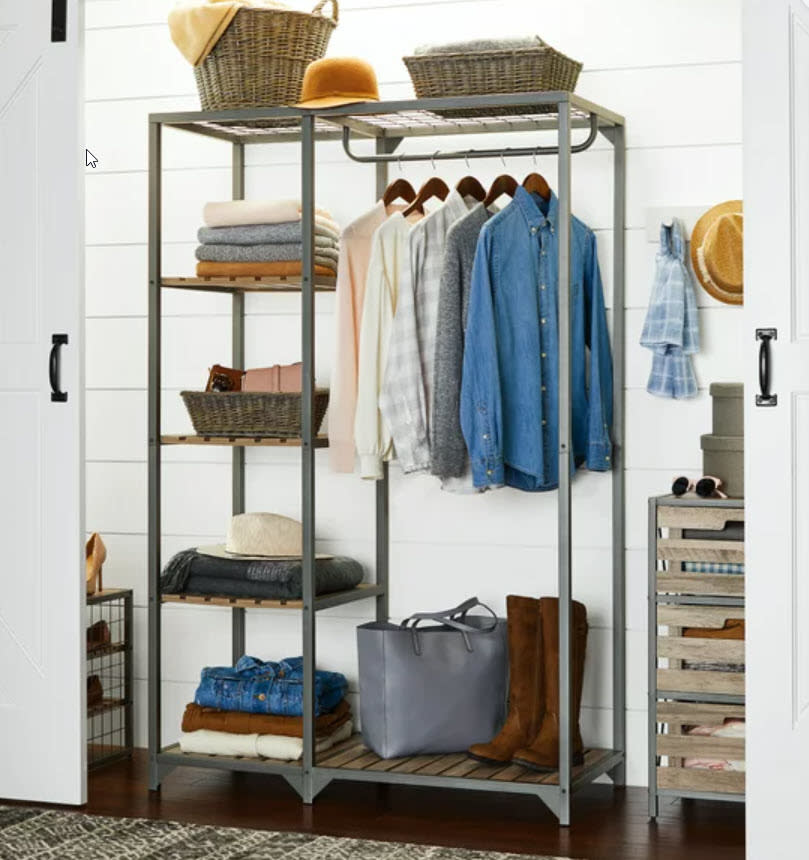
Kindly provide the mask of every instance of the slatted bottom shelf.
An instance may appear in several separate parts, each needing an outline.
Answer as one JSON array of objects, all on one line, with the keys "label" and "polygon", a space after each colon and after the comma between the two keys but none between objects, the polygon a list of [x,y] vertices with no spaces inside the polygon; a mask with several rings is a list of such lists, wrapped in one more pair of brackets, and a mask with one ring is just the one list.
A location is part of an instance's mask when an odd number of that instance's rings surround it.
[{"label": "slatted bottom shelf", "polygon": [[[365,780],[385,782],[396,776],[409,776],[416,785],[420,776],[427,782],[432,779],[460,779],[472,782],[487,782],[494,791],[499,783],[503,791],[516,790],[531,792],[530,786],[558,786],[559,772],[541,773],[516,765],[487,765],[471,758],[464,753],[441,755],[428,755],[389,759],[382,759],[364,746],[361,735],[357,734],[350,739],[319,755],[316,762],[317,767],[343,771],[346,779],[356,778],[361,771]],[[293,762],[239,756],[209,755],[181,752],[178,743],[163,749],[158,758],[162,764],[271,773],[300,773],[300,761]],[[586,749],[584,764],[573,768],[572,781],[574,788],[589,782],[619,762],[623,756],[613,751],[601,749]],[[333,774],[338,780],[341,774]]]},{"label": "slatted bottom shelf", "polygon": [[[363,744],[361,735],[356,735],[350,739],[319,756],[316,763],[318,767],[351,771],[362,771],[372,774],[403,774],[427,777],[456,778],[470,780],[484,780],[493,782],[541,785],[559,785],[559,772],[542,773],[514,764],[489,765],[471,758],[464,753],[441,755],[424,755],[390,759],[383,759],[372,752]],[[615,763],[616,753],[610,750],[596,749],[586,749],[584,759],[584,764],[573,768],[572,779],[573,784],[587,780],[588,775],[603,773]]]}]

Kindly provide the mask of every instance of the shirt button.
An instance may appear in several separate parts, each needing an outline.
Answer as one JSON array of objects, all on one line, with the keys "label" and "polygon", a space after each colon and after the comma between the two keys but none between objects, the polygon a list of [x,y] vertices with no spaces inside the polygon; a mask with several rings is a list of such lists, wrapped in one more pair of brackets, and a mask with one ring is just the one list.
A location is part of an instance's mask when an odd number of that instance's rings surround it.
[{"label": "shirt button", "polygon": [[610,462],[610,457],[608,456],[606,457],[605,458],[606,462]]},{"label": "shirt button", "polygon": [[546,357],[546,353],[544,352],[541,353],[541,358],[545,359]]},{"label": "shirt button", "polygon": [[536,234],[537,232],[537,228],[535,227],[531,227],[531,232],[532,234]]},{"label": "shirt button", "polygon": [[489,434],[483,434],[483,438],[484,440],[488,440],[489,438]]},{"label": "shirt button", "polygon": [[542,419],[542,424],[544,427],[547,423],[546,419]]},{"label": "shirt button", "polygon": [[547,390],[545,385],[542,385],[541,387],[541,391],[544,392]]},{"label": "shirt button", "polygon": [[257,698],[261,701],[267,700],[266,699],[266,694],[260,693]]},{"label": "shirt button", "polygon": [[541,318],[541,323],[542,325],[546,324],[546,320],[545,318]]},{"label": "shirt button", "polygon": [[486,473],[489,477],[490,476],[493,474],[492,470],[487,470]]},{"label": "shirt button", "polygon": [[546,289],[546,285],[545,284],[541,284],[540,287],[540,289],[544,291]]}]

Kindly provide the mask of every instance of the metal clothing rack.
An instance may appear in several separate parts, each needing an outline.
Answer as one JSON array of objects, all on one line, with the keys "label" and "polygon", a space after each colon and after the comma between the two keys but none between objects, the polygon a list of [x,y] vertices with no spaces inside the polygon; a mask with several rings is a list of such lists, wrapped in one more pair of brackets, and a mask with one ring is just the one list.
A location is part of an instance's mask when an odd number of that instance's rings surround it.
[{"label": "metal clothing rack", "polygon": [[[334,779],[524,793],[538,796],[566,826],[570,823],[571,792],[606,773],[619,785],[625,778],[624,382],[624,287],[625,145],[623,117],[565,91],[365,103],[315,111],[287,108],[152,114],[149,121],[149,518],[149,735],[150,787],[157,790],[164,776],[176,765],[281,774],[308,804]],[[389,497],[387,464],[376,488],[376,584],[320,598],[314,595],[315,521],[315,451],[328,443],[313,432],[315,292],[334,288],[334,279],[314,275],[314,224],[316,143],[325,140],[339,140],[352,160],[375,164],[377,199],[387,186],[389,163],[515,155],[558,154],[559,245],[559,397],[558,590],[560,602],[560,767],[558,773],[539,774],[514,765],[498,767],[481,764],[457,755],[382,761],[355,739],[319,756],[314,752],[314,685],[317,610],[373,597],[378,620],[388,620]],[[161,567],[161,447],[173,444],[212,444],[232,446],[232,509],[235,514],[245,509],[245,445],[301,446],[302,458],[303,601],[234,601],[199,598],[185,602],[230,605],[232,616],[232,657],[235,663],[245,650],[245,606],[301,610],[304,665],[304,751],[302,761],[293,763],[233,757],[183,754],[176,745],[163,747],[161,725],[161,606],[159,583]],[[613,287],[613,355],[614,375],[612,489],[613,742],[610,750],[587,750],[583,766],[572,767],[571,706],[572,602],[570,257],[571,155],[591,147],[600,132],[612,145],[614,154]],[[161,295],[164,288],[225,292],[233,294],[233,364],[243,367],[245,292],[301,292],[303,382],[301,439],[294,440],[161,435]],[[300,142],[303,257],[302,278],[176,278],[163,275],[161,260],[162,173],[161,143],[163,128],[175,128],[220,139],[232,145],[232,197],[244,198],[246,144]],[[554,146],[394,155],[404,138],[548,131],[557,134]],[[359,156],[350,149],[356,135],[375,140],[375,154]],[[579,143],[572,142],[574,130],[588,131]]]}]

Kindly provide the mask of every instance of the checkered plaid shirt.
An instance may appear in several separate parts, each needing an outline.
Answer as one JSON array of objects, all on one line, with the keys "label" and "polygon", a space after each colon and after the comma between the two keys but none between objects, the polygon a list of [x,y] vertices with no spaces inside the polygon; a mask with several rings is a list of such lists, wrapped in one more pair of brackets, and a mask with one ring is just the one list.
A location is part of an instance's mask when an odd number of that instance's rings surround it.
[{"label": "checkered plaid shirt", "polygon": [[395,317],[393,323],[383,384],[379,402],[381,412],[393,438],[396,453],[405,474],[430,470],[430,420],[440,284],[446,235],[451,225],[468,212],[467,204],[454,188],[441,206],[412,227],[409,238],[410,267],[401,280]]},{"label": "checkered plaid shirt", "polygon": [[662,224],[654,285],[640,343],[653,351],[652,369],[647,386],[649,393],[670,398],[685,398],[697,396],[697,384],[690,355],[699,351],[698,315],[692,279],[685,259],[685,242],[683,226],[675,217],[670,225]]}]

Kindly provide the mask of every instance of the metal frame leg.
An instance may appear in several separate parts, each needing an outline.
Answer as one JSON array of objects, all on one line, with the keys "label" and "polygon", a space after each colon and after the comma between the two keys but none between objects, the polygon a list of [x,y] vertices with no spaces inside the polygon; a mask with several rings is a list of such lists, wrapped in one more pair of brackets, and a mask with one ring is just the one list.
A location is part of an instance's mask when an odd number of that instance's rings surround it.
[{"label": "metal frame leg", "polygon": [[[389,473],[388,463],[383,463],[383,477],[376,483],[376,583],[385,589],[376,599],[376,621],[387,621],[389,617]],[[376,199],[382,199],[388,183],[389,171],[387,162],[380,162],[375,165],[375,183]],[[401,143],[402,138],[377,138],[375,144],[376,154],[392,154]]]},{"label": "metal frame leg", "polygon": [[[244,370],[245,358],[244,318],[245,306],[244,293],[234,292],[232,300],[232,367]],[[232,449],[232,511],[233,515],[245,512],[245,447],[235,445]],[[232,199],[237,200],[244,199],[245,187],[244,143],[234,143],[232,147]],[[234,664],[245,654],[246,625],[246,611],[242,608],[233,608],[231,612],[232,618],[232,660]]]},{"label": "metal frame leg", "polygon": [[303,728],[302,799],[305,804],[312,804],[315,795],[314,766],[314,694],[316,647],[314,597],[315,517],[315,465],[313,439],[314,357],[314,211],[315,161],[314,116],[306,115],[301,121],[302,192],[301,196],[303,253],[302,269],[302,482],[303,566],[303,647],[304,670],[303,685]]},{"label": "metal frame leg", "polygon": [[149,787],[153,790],[160,788],[161,774],[157,756],[162,746],[161,727],[161,607],[159,584],[161,561],[161,254],[162,173],[161,152],[161,125],[157,122],[149,122],[149,260],[148,329],[149,343],[148,376],[148,605],[149,620],[148,665],[149,715],[148,733],[149,755]]},{"label": "metal frame leg", "polygon": [[648,726],[648,791],[649,815],[652,820],[657,818],[659,807],[657,788],[657,674],[657,551],[657,500],[650,497],[648,511]]},{"label": "metal frame leg", "polygon": [[558,240],[559,372],[559,435],[558,546],[559,630],[559,729],[559,824],[569,827],[572,766],[572,645],[571,508],[571,359],[570,220],[571,200],[570,105],[566,100],[559,103],[558,149],[558,193],[559,207]]},{"label": "metal frame leg", "polygon": [[611,135],[614,152],[613,282],[613,410],[612,495],[612,567],[613,639],[613,749],[624,752],[624,760],[609,773],[615,785],[624,785],[626,780],[626,667],[625,498],[624,443],[625,427],[625,353],[624,349],[625,311],[625,142],[623,126],[615,126]]}]

